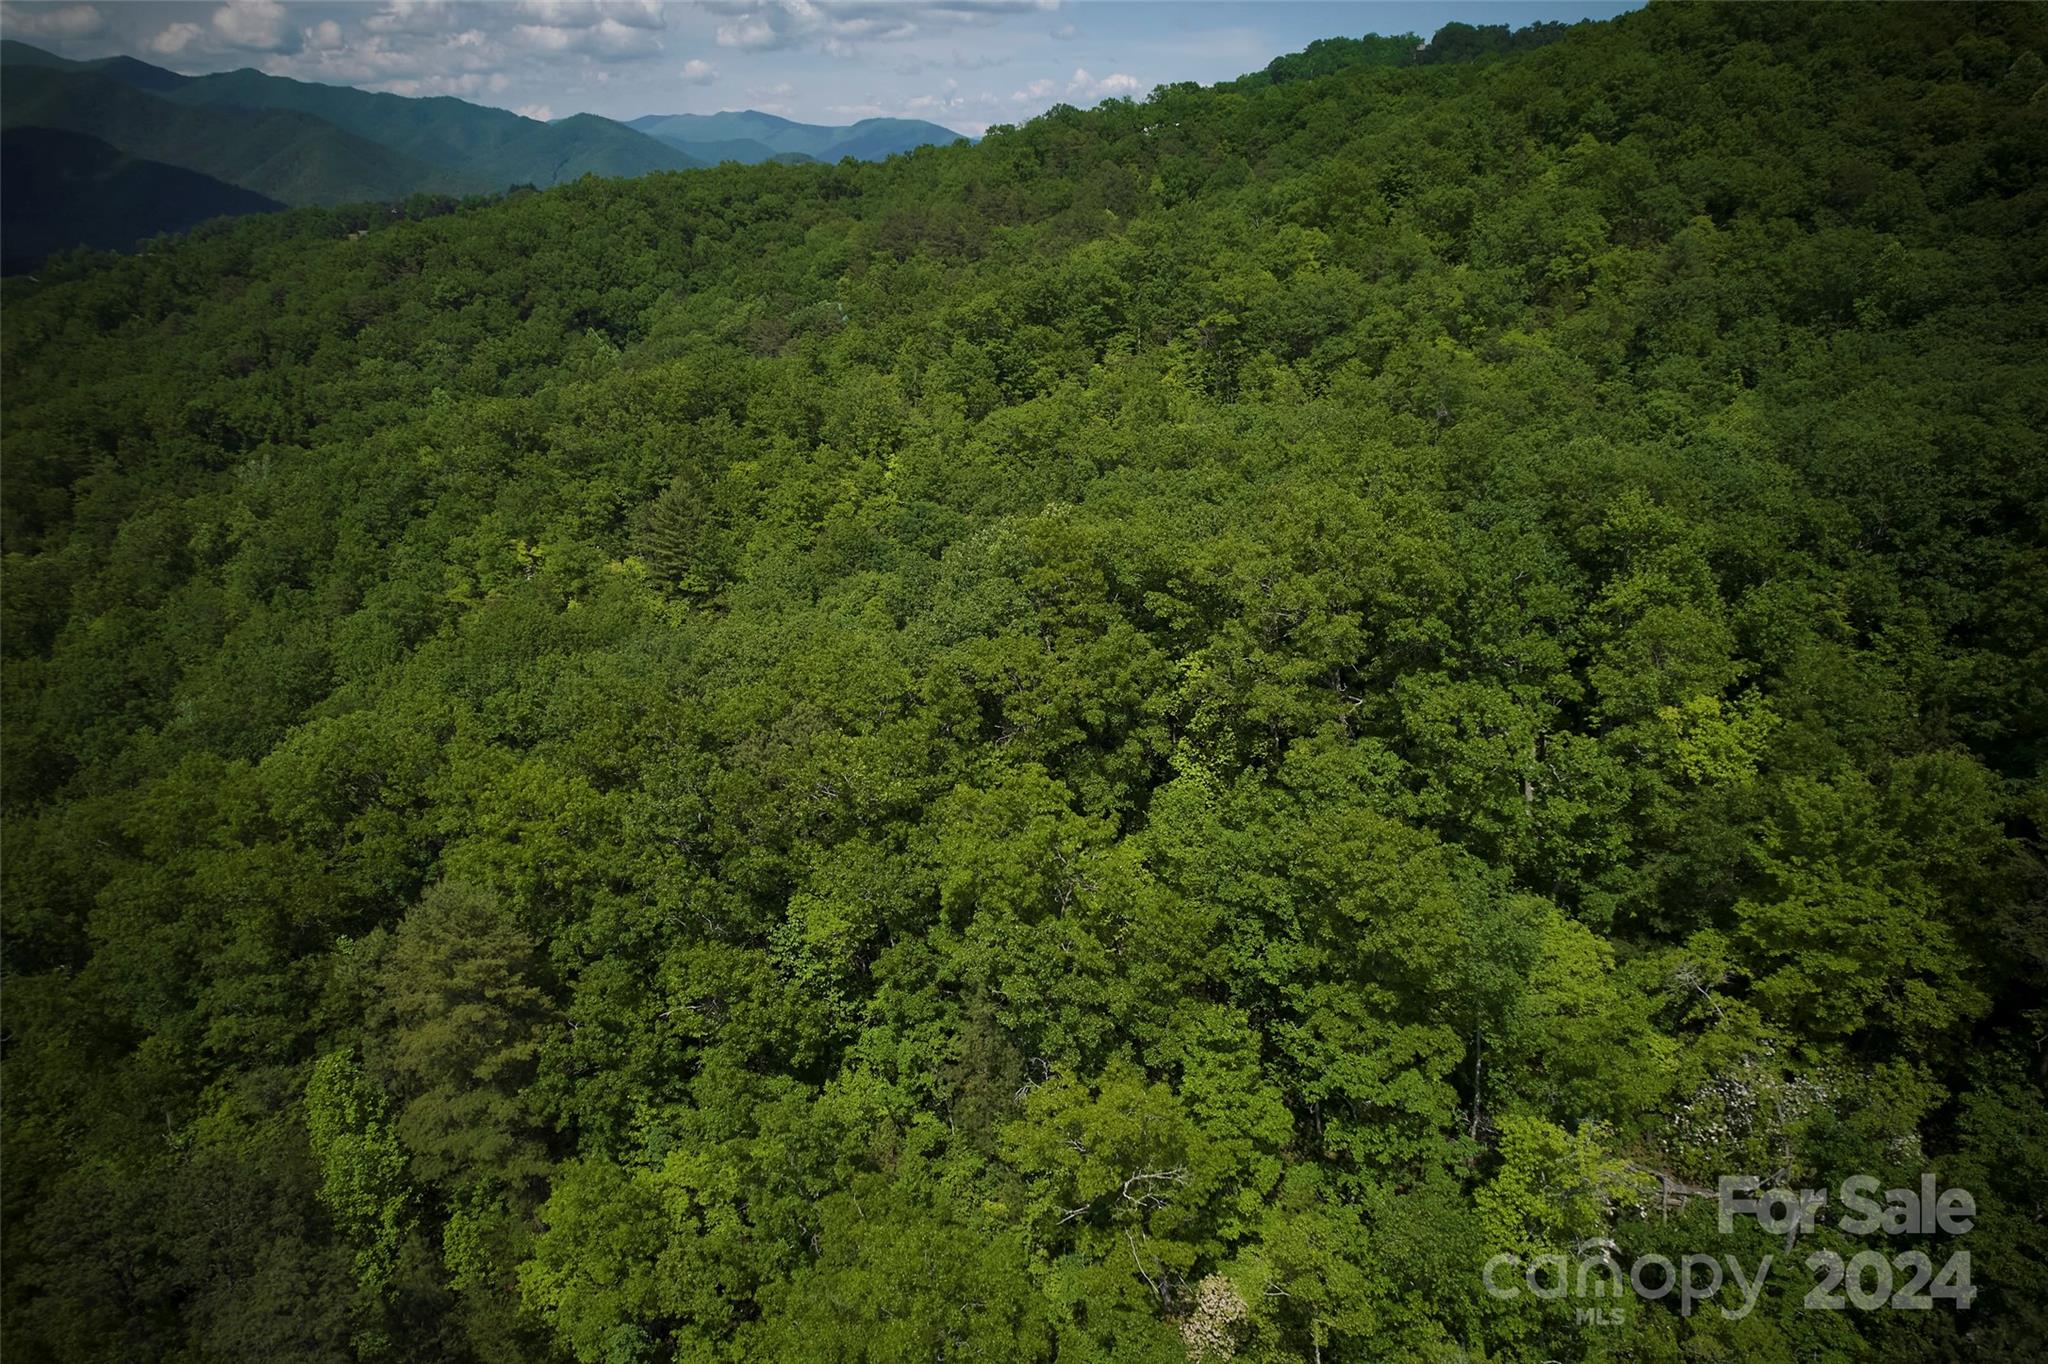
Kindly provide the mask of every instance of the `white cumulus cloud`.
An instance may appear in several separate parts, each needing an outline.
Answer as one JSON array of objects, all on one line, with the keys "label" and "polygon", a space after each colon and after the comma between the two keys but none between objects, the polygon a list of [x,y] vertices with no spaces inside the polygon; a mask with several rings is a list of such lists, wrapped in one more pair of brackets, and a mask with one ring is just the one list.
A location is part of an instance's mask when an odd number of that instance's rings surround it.
[{"label": "white cumulus cloud", "polygon": [[604,58],[656,57],[662,50],[662,41],[647,29],[626,24],[611,18],[603,18],[593,25],[573,26],[522,24],[512,30],[512,40],[523,46],[544,52],[575,53]]},{"label": "white cumulus cloud", "polygon": [[693,58],[686,62],[680,73],[682,79],[687,83],[699,85],[709,84],[717,79],[717,69],[712,64],[701,59]]},{"label": "white cumulus cloud", "polygon": [[212,13],[211,26],[220,39],[232,47],[261,51],[282,51],[296,44],[297,35],[290,25],[285,8],[278,0],[231,0]]},{"label": "white cumulus cloud", "polygon": [[196,40],[203,36],[205,30],[197,23],[179,22],[172,24],[146,41],[145,46],[150,52],[161,55],[174,55],[182,52]]},{"label": "white cumulus cloud", "polygon": [[540,26],[555,28],[590,28],[607,22],[630,28],[659,29],[665,27],[665,16],[659,0],[519,0],[514,8],[520,17]]},{"label": "white cumulus cloud", "polygon": [[764,49],[782,45],[786,39],[768,22],[757,15],[721,24],[716,31],[716,42],[721,46],[743,49]]},{"label": "white cumulus cloud", "polygon": [[1129,97],[1141,93],[1144,87],[1139,79],[1127,73],[1115,72],[1099,78],[1094,76],[1085,68],[1077,67],[1071,78],[1063,84],[1054,80],[1042,78],[1029,83],[1012,94],[1011,101],[1016,104],[1026,104],[1056,98],[1088,107],[1109,97]]}]

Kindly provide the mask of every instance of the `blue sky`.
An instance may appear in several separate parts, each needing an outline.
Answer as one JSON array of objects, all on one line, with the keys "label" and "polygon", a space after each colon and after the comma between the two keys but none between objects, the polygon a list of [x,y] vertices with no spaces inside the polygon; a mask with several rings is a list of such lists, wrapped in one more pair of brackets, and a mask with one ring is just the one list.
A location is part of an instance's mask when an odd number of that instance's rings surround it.
[{"label": "blue sky", "polygon": [[879,115],[925,118],[975,136],[992,124],[1021,122],[1059,102],[1088,106],[1113,95],[1141,96],[1160,83],[1227,80],[1324,36],[1413,32],[1425,37],[1450,20],[1479,24],[1608,18],[1637,6],[1627,3],[1348,3],[1344,0],[576,0],[378,0],[363,3],[299,0],[8,0],[0,6],[0,33],[79,59],[123,53],[190,74],[252,66],[277,75],[411,95],[448,94],[546,119],[584,110],[614,117],[751,108],[812,122],[840,124]]}]

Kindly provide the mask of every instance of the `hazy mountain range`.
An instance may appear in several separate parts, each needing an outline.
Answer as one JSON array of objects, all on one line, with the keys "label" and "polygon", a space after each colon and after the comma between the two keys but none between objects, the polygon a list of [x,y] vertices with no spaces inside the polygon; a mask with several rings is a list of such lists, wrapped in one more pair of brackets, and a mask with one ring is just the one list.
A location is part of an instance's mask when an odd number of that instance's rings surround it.
[{"label": "hazy mountain range", "polygon": [[78,63],[17,41],[0,41],[0,128],[6,129],[6,197],[0,204],[0,231],[8,270],[24,269],[52,251],[76,244],[119,248],[223,214],[271,211],[280,207],[394,200],[417,194],[491,193],[518,185],[546,186],[587,175],[621,176],[739,162],[876,159],[959,136],[938,125],[915,120],[871,119],[846,127],[807,125],[757,112],[647,116],[629,124],[582,113],[548,123],[448,97],[410,98],[269,76],[249,68],[195,78],[122,56]]},{"label": "hazy mountain range", "polygon": [[939,125],[919,120],[872,118],[844,127],[804,124],[756,110],[705,115],[693,114],[650,115],[630,120],[627,125],[687,154],[707,162],[732,161],[754,164],[770,160],[834,162],[849,157],[865,160],[878,159],[923,145],[950,143],[961,136]]}]

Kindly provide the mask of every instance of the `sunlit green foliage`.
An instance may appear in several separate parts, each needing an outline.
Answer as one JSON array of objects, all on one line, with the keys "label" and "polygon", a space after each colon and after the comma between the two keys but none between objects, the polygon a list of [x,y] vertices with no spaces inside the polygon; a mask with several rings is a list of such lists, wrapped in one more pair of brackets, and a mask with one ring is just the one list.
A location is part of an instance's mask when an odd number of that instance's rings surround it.
[{"label": "sunlit green foliage", "polygon": [[[1346,65],[1214,91],[1181,86],[874,165],[728,167],[383,215],[301,210],[212,230],[136,259],[75,258],[5,299],[6,1333],[22,1358],[628,1360],[1382,1360],[2030,1358],[2043,1332],[2044,743],[2048,733],[2048,366],[2043,362],[2048,27],[2039,8],[1659,6],[1485,61]],[[1978,1194],[1971,1312],[1804,1313],[1794,1267],[1743,1322],[1651,1302],[1614,1327],[1482,1289],[1488,1255],[1602,1241],[1624,1256],[1717,1249],[1711,1201],[1674,1196],[1728,1173],[1911,1184],[1929,1170]]]}]

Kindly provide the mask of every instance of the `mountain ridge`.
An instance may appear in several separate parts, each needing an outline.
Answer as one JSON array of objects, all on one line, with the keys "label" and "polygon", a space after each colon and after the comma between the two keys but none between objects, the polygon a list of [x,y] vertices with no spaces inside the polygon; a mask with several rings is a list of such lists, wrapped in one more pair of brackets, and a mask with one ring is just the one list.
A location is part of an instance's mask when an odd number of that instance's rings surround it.
[{"label": "mountain ridge", "polygon": [[14,66],[0,87],[0,127],[49,127],[95,138],[129,155],[189,169],[295,206],[394,198],[417,192],[475,192],[490,186],[466,176],[437,168],[348,132],[317,116],[290,109],[255,111],[179,103],[93,71]]},{"label": "mountain ridge", "polygon": [[733,160],[750,164],[793,153],[828,163],[847,157],[874,161],[926,145],[945,145],[968,138],[952,130],[925,120],[876,117],[841,126],[809,124],[756,110],[741,110],[707,114],[648,114],[626,121],[626,126],[708,160]]},{"label": "mountain ridge", "polygon": [[[0,255],[0,274],[32,270],[51,254],[76,247],[124,251],[160,234],[182,232],[215,218],[284,210],[284,203],[195,171],[127,155],[111,145],[87,135],[35,126],[0,130]],[[64,183],[70,192],[57,196],[45,192],[52,182]]]},{"label": "mountain ridge", "polygon": [[[0,64],[31,75],[39,89],[55,82],[102,80],[183,108],[293,114],[318,119],[344,134],[407,159],[392,178],[417,181],[402,192],[489,192],[520,184],[544,186],[584,174],[625,175],[694,168],[703,162],[619,122],[588,114],[571,129],[449,96],[411,97],[271,75],[249,67],[189,77],[124,56],[79,63],[10,39],[0,44]],[[235,183],[244,183],[218,166],[201,164],[209,155],[204,146],[180,152],[159,135],[150,155],[171,164],[184,164]],[[107,137],[105,120],[89,108],[58,113],[44,120],[121,145],[119,137]],[[283,194],[274,187],[252,186],[290,202],[338,202],[342,187],[291,187]]]},{"label": "mountain ridge", "polygon": [[251,67],[188,76],[125,54],[79,61],[9,37],[0,41],[0,125],[14,154],[7,173],[8,274],[31,269],[51,252],[75,245],[117,249],[218,216],[437,196],[491,194],[523,185],[544,188],[588,174],[625,177],[728,163],[797,165],[846,159],[880,160],[918,147],[964,140],[958,132],[927,121],[876,117],[841,126],[806,123],[758,110],[646,115],[624,121],[584,112],[544,121],[450,96],[413,97],[273,75]]},{"label": "mountain ridge", "polygon": [[508,111],[447,96],[415,98],[336,85],[297,81],[244,68],[191,79],[167,96],[181,104],[256,109],[289,109],[318,116],[349,132],[493,188],[525,183],[542,186],[585,173],[624,175],[694,168],[702,162],[622,123],[589,113],[549,124]]}]

